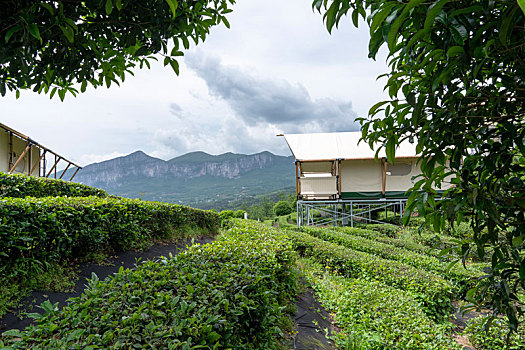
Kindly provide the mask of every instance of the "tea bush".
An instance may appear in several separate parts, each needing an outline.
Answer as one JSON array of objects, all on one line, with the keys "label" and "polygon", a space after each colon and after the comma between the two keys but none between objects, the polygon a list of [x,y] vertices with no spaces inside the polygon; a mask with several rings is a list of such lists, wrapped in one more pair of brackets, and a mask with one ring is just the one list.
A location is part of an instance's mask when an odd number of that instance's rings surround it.
[{"label": "tea bush", "polygon": [[443,262],[435,257],[425,255],[399,248],[389,244],[374,241],[363,237],[353,236],[333,230],[316,228],[302,228],[303,231],[317,238],[356,250],[361,251],[387,259],[398,261],[424,270],[439,274],[440,276],[457,284],[459,293],[464,296],[469,289],[475,286],[476,282],[475,278],[482,275],[480,270],[471,268],[465,269],[461,264],[457,264],[450,268],[448,263]]},{"label": "tea bush", "polygon": [[92,252],[101,251],[117,251],[144,246],[153,238],[187,237],[189,234],[206,232],[210,234],[219,230],[219,219],[216,213],[194,209],[180,205],[119,198],[79,197],[75,198],[63,197],[28,198],[23,199],[17,198],[0,198],[0,270],[8,265],[16,265],[17,261],[29,259],[39,261],[60,261],[76,258],[81,258]]},{"label": "tea bush", "polygon": [[373,230],[381,233],[389,237],[394,238],[398,236],[400,231],[402,230],[402,227],[390,224],[369,224],[364,227],[369,230]]},{"label": "tea bush", "polygon": [[77,348],[88,349],[101,348],[124,349],[137,348],[162,349],[282,349],[282,334],[290,322],[287,312],[297,293],[298,284],[295,255],[291,242],[283,233],[255,224],[236,221],[232,229],[210,244],[192,247],[177,256],[144,263],[133,270],[122,269],[112,278],[100,281],[94,276],[81,298],[75,298],[61,311],[49,303],[43,305],[49,312],[40,318],[36,326],[31,326],[25,331],[9,331],[3,334],[3,346],[13,349],[54,349]]},{"label": "tea bush", "polygon": [[74,197],[84,197],[91,196],[106,197],[109,195],[103,190],[77,183],[56,179],[50,179],[39,177],[14,174],[8,174],[0,172],[0,197],[6,197],[23,198],[28,196],[33,197],[63,196]]},{"label": "tea bush", "polygon": [[389,260],[324,241],[320,239],[301,232],[289,231],[289,235],[293,239],[295,249],[303,256],[312,258],[338,271],[346,277],[369,279],[374,279],[391,286],[411,292],[423,305],[426,313],[440,320],[451,312],[451,298],[455,289],[451,283],[434,274],[393,260]]},{"label": "tea bush", "polygon": [[413,299],[411,295],[398,289],[386,286],[374,280],[354,279],[345,278],[334,273],[319,264],[307,259],[301,259],[300,263],[304,277],[312,286],[322,304],[335,314],[335,320],[337,325],[343,332],[337,336],[339,348],[375,350],[384,349],[401,349],[410,350],[433,349],[449,350],[462,349],[453,340],[446,336],[448,328],[435,323],[422,312],[417,301]]},{"label": "tea bush", "polygon": [[[380,232],[372,230],[359,228],[344,227],[336,229],[350,235],[363,237],[369,239],[385,243],[420,253],[436,257],[440,256],[440,250],[432,248],[433,247],[420,243],[422,236],[418,233],[409,231],[411,239],[409,240],[403,239],[404,234],[408,231],[404,231],[398,238],[389,237]],[[428,243],[427,239],[424,243]]]},{"label": "tea bush", "polygon": [[504,319],[498,318],[494,320],[488,329],[484,329],[483,325],[486,321],[484,317],[480,316],[470,321],[464,331],[463,334],[467,336],[474,347],[480,350],[519,350],[525,348],[525,326],[518,327],[518,332],[512,334],[509,342],[507,342],[508,328]]}]

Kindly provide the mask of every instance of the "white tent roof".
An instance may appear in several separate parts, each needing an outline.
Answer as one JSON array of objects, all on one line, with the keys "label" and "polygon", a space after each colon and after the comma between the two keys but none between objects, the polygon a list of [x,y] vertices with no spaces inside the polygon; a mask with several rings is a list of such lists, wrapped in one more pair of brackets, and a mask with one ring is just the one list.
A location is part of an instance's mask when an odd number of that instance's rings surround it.
[{"label": "white tent roof", "polygon": [[[363,142],[358,143],[362,135],[360,131],[354,132],[321,133],[301,134],[287,134],[283,135],[294,157],[300,161],[326,160],[345,159],[371,159],[375,158],[375,150],[371,149],[367,143]],[[416,157],[416,145],[406,141],[396,148],[395,158]],[[378,156],[381,158],[387,156],[383,147]]]}]

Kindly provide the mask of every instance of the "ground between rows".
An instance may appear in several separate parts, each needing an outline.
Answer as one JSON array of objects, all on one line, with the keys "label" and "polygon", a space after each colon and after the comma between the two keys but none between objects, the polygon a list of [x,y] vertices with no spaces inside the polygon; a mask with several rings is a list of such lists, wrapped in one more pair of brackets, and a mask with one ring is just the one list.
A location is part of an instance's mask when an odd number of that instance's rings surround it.
[{"label": "ground between rows", "polygon": [[[89,263],[78,266],[79,272],[79,277],[75,284],[74,292],[49,292],[35,291],[21,301],[21,306],[4,315],[0,320],[0,333],[10,329],[22,329],[34,323],[33,319],[23,316],[28,313],[43,312],[38,306],[47,299],[53,304],[59,302],[59,308],[66,306],[68,298],[80,297],[86,286],[86,281],[94,273],[102,280],[118,272],[121,266],[125,268],[133,268],[138,261],[150,260],[171,254],[175,255],[183,251],[193,243],[205,244],[210,243],[215,239],[211,235],[198,238],[171,243],[156,243],[148,249],[143,251],[127,251],[112,255],[101,264],[95,263]],[[296,302],[297,310],[294,318],[295,324],[295,330],[291,335],[290,348],[297,350],[323,350],[332,349],[333,345],[325,336],[327,329],[331,334],[332,326],[330,317],[328,313],[317,300],[311,288],[305,286],[305,291],[297,297]]]}]

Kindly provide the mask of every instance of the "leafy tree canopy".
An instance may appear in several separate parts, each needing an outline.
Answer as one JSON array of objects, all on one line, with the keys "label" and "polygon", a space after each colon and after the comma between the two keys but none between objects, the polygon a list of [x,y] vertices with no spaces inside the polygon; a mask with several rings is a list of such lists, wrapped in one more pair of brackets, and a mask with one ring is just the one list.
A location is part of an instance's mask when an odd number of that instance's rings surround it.
[{"label": "leafy tree canopy", "polygon": [[178,57],[183,55],[181,48],[188,49],[191,41],[197,44],[205,39],[211,27],[223,23],[230,27],[225,15],[230,12],[229,5],[235,4],[235,0],[88,0],[84,1],[68,0],[7,0],[2,2],[0,14],[0,93],[3,97],[8,90],[15,91],[18,97],[20,89],[31,89],[35,91],[49,93],[52,98],[56,91],[62,100],[67,92],[74,94],[78,92],[74,84],[81,84],[80,91],[85,91],[88,83],[96,87],[104,84],[108,87],[113,83],[125,80],[126,73],[133,74],[131,69],[138,65],[141,69],[145,65],[149,67],[155,53],[164,57],[164,65],[170,65],[175,73],[179,73]]},{"label": "leafy tree canopy", "polygon": [[[371,144],[377,143],[386,149],[388,158],[394,159],[396,145],[408,138],[416,139],[423,175],[415,185],[409,200],[408,212],[417,209],[438,230],[443,228],[447,219],[452,222],[461,222],[466,215],[472,220],[474,235],[458,244],[458,251],[465,258],[472,249],[482,256],[489,253],[491,261],[483,287],[470,291],[467,297],[475,304],[489,306],[495,315],[506,314],[512,331],[516,329],[525,307],[520,296],[525,290],[525,260],[524,251],[525,229],[525,127],[525,0],[519,0],[367,0],[315,0],[312,5],[323,14],[327,28],[331,31],[345,15],[350,15],[356,27],[360,17],[365,18],[370,29],[369,56],[374,59],[380,47],[386,46],[389,54],[388,61],[391,71],[385,75],[389,99],[371,107],[368,118],[361,119],[363,138]],[[450,180],[454,185],[440,201],[434,188]]]},{"label": "leafy tree canopy", "polygon": [[281,216],[290,214],[292,211],[292,209],[290,205],[287,201],[281,200],[274,205],[273,210],[276,216]]}]

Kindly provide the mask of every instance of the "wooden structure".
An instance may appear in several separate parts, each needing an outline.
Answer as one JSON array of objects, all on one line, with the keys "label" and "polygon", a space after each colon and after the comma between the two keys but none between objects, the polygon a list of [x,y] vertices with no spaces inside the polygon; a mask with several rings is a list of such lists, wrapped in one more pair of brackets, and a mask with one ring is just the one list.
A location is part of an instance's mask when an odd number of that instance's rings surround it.
[{"label": "wooden structure", "polygon": [[29,175],[27,176],[52,177],[57,178],[57,165],[61,162],[66,162],[67,166],[59,177],[61,179],[72,165],[78,167],[69,180],[70,181],[74,178],[78,171],[81,167],[69,160],[25,135],[1,123],[0,124],[0,171],[7,173],[15,173]]}]

